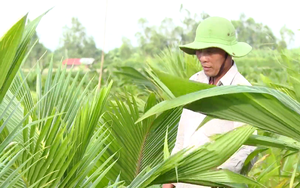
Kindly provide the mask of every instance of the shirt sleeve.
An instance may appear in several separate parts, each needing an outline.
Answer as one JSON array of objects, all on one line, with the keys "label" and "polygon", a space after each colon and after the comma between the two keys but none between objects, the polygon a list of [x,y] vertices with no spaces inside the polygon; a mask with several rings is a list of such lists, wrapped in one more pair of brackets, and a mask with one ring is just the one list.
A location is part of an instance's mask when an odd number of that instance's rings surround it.
[{"label": "shirt sleeve", "polygon": [[[252,146],[249,146],[243,145],[239,150],[224,163],[220,166],[218,167],[222,169],[227,169],[231,171],[236,173],[240,173],[245,161],[250,154],[254,151],[256,147]],[[255,161],[256,160],[252,160],[251,163],[251,167],[252,167]]]}]

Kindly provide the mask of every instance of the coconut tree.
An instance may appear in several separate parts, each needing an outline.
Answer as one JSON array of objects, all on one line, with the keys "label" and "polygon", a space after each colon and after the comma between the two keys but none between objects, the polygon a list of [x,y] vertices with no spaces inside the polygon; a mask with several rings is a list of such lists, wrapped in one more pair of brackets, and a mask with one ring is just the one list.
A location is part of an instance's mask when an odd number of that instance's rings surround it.
[{"label": "coconut tree", "polygon": [[[181,106],[207,115],[206,121],[216,118],[242,122],[251,125],[267,132],[274,133],[281,136],[276,138],[261,136],[251,136],[246,143],[253,145],[273,146],[285,149],[289,149],[288,144],[296,145],[294,153],[298,153],[298,149],[300,136],[300,128],[298,124],[299,120],[300,106],[296,96],[299,80],[292,74],[292,83],[293,88],[285,88],[290,94],[288,95],[280,91],[268,87],[256,86],[229,86],[215,87],[210,85],[189,81],[160,72],[156,70],[156,73],[160,80],[176,97],[172,99],[164,101],[158,104],[145,113],[139,121],[155,114]],[[294,167],[292,172],[284,174],[285,180],[281,186],[297,185],[299,183],[297,177],[299,173],[298,169]],[[297,160],[292,164],[297,166]],[[281,86],[282,91],[285,89]],[[266,170],[266,173],[271,172]]]},{"label": "coconut tree", "polygon": [[[106,164],[111,161],[112,157],[108,159],[95,171],[91,172],[95,164],[103,155],[108,146],[106,142],[106,133],[103,126],[99,126],[99,119],[102,114],[111,85],[104,87],[99,91],[93,91],[89,93],[85,90],[83,91],[75,84],[78,77],[72,81],[70,78],[70,73],[66,74],[66,69],[59,69],[52,80],[52,70],[49,71],[46,83],[42,85],[41,77],[41,71],[38,65],[36,69],[38,81],[37,86],[37,101],[33,102],[32,96],[22,71],[18,72],[20,66],[26,59],[31,37],[34,33],[36,27],[42,16],[38,18],[26,25],[26,16],[24,16],[1,38],[0,61],[0,65],[2,72],[0,79],[1,87],[0,104],[0,159],[1,163],[0,172],[0,187],[95,187],[101,180],[114,163],[107,167]],[[50,70],[54,63],[51,62]]]}]

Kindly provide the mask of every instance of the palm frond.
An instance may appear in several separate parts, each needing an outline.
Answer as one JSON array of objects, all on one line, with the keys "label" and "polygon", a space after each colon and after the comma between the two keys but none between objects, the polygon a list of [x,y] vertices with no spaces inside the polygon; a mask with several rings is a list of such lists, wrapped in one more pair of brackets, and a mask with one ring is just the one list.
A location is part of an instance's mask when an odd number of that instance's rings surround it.
[{"label": "palm frond", "polygon": [[211,186],[228,186],[234,183],[239,184],[242,182],[248,184],[254,184],[259,185],[255,181],[235,173],[227,171],[212,171],[228,159],[234,152],[238,150],[248,137],[253,133],[254,129],[249,126],[245,126],[225,134],[218,138],[215,142],[209,143],[198,148],[188,149],[184,149],[173,155],[163,162],[152,168],[145,168],[132,182],[128,187],[146,187],[150,185],[166,183],[173,183],[180,182]]},{"label": "palm frond", "polygon": [[[298,126],[300,109],[300,104],[282,92],[270,88],[255,86],[228,86],[216,87],[205,84],[193,82],[172,77],[170,75],[160,74],[162,80],[175,95],[180,97],[163,102],[157,105],[147,112],[140,120],[169,109],[180,106],[184,106],[189,109],[200,112],[215,118],[224,119],[234,121],[243,122],[257,127],[261,129],[288,136],[300,141],[300,127]],[[212,104],[219,104],[217,105],[210,105]]]},{"label": "palm frond", "polygon": [[[152,116],[136,125],[135,122],[143,112],[140,112],[134,97],[132,96],[127,96],[123,102],[117,98],[110,104],[110,110],[105,114],[104,119],[107,124],[108,128],[111,132],[111,146],[108,151],[107,156],[109,156],[113,153],[118,152],[117,161],[114,168],[108,174],[109,179],[113,179],[120,174],[120,179],[125,181],[128,185],[134,178],[138,174],[150,165],[153,166],[163,161],[163,154],[164,140],[167,128],[168,128],[169,139],[168,140],[170,147],[174,146],[177,130],[177,126],[181,112],[181,108],[179,108],[167,111],[158,116]],[[146,111],[156,104],[156,99],[154,95],[150,94],[143,110]]]}]

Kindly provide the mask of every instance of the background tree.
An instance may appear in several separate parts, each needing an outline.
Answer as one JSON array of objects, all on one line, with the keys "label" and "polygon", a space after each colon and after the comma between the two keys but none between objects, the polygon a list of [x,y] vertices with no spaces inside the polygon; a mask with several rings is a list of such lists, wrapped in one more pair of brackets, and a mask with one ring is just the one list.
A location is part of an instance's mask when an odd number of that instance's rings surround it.
[{"label": "background tree", "polygon": [[121,58],[125,60],[129,58],[130,58],[130,57],[134,52],[134,48],[132,44],[131,43],[130,39],[129,39],[125,37],[123,37],[122,40],[122,44],[119,49],[120,54],[119,54]]},{"label": "background tree", "polygon": [[292,43],[294,40],[294,35],[295,35],[293,31],[290,29],[289,29],[285,26],[283,26],[280,30],[280,34],[281,38],[279,42],[278,43],[278,47],[281,49],[286,49],[288,45]]},{"label": "background tree", "polygon": [[138,47],[141,54],[145,56],[150,56],[152,57],[158,54],[165,49],[169,47],[175,46],[193,41],[195,36],[196,29],[198,25],[201,21],[209,16],[207,13],[195,14],[192,15],[189,10],[185,9],[181,5],[180,9],[180,13],[183,14],[183,19],[179,21],[182,23],[180,25],[176,24],[172,18],[165,18],[159,26],[150,26],[146,18],[139,19],[138,23],[140,27],[141,31],[137,32],[135,36],[136,36],[138,43]]},{"label": "background tree", "polygon": [[73,17],[71,22],[71,26],[70,27],[66,26],[63,28],[63,34],[61,40],[62,45],[60,48],[56,50],[56,56],[60,58],[62,57],[67,58],[80,58],[89,57],[91,58],[100,59],[101,55],[101,50],[98,49],[94,40],[93,37],[87,35],[85,27],[79,22],[78,18]]},{"label": "background tree", "polygon": [[276,45],[277,40],[272,31],[268,26],[261,23],[257,23],[253,18],[246,18],[245,14],[241,14],[239,20],[232,20],[232,22],[236,29],[237,33],[238,40],[246,42],[252,46],[253,48],[257,48],[262,49],[260,48],[270,47],[274,48]]},{"label": "background tree", "polygon": [[181,20],[181,23],[184,25],[181,27],[181,31],[180,40],[181,44],[185,44],[194,41],[195,36],[196,34],[196,30],[199,23],[203,20],[211,16],[203,11],[201,14],[194,14],[192,15],[190,11],[187,9],[183,8],[182,4],[180,8],[180,13],[183,14],[183,20]]}]

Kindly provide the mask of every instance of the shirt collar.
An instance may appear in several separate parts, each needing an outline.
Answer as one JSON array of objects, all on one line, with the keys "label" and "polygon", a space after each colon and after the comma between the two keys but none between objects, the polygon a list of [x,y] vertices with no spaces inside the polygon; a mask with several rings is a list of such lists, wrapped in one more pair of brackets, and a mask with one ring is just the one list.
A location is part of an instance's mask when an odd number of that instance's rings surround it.
[{"label": "shirt collar", "polygon": [[[232,82],[235,76],[238,72],[238,70],[235,62],[234,62],[230,69],[227,72],[218,82],[216,85],[219,86],[225,85],[223,86],[231,85]],[[207,77],[208,82],[209,81],[209,77]]]}]

